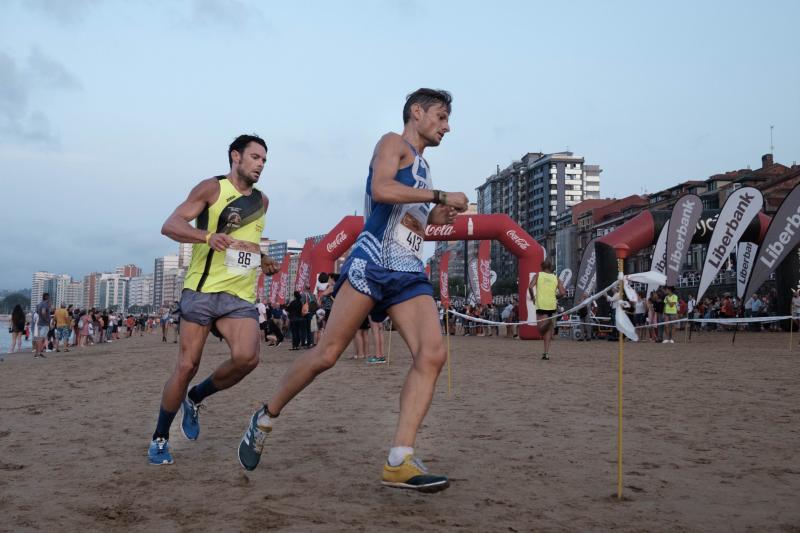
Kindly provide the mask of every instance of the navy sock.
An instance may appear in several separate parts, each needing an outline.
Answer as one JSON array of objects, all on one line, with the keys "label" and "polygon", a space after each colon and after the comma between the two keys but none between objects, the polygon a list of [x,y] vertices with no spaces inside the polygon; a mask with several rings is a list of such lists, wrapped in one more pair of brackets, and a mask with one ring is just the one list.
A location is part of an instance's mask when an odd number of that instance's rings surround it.
[{"label": "navy sock", "polygon": [[219,391],[213,383],[211,375],[202,382],[190,389],[188,396],[195,404],[199,404],[207,397]]},{"label": "navy sock", "polygon": [[169,412],[160,407],[156,430],[153,435],[153,440],[160,438],[169,439],[169,430],[173,420],[178,412]]}]

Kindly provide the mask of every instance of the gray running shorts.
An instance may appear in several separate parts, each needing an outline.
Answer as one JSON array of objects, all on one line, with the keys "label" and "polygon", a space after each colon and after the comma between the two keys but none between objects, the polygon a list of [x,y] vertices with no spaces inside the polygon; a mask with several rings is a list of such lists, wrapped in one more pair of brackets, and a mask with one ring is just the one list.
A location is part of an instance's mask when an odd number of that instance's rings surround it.
[{"label": "gray running shorts", "polygon": [[178,311],[180,319],[206,326],[221,318],[249,318],[258,321],[258,310],[254,304],[227,293],[207,293],[197,292],[190,289],[183,289]]}]

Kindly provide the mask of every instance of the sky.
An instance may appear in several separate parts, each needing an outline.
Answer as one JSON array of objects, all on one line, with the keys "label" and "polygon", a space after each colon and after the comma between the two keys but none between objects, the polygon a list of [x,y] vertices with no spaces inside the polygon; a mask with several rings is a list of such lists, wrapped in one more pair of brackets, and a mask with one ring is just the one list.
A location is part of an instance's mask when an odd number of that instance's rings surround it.
[{"label": "sky", "polygon": [[796,37],[800,1],[544,2],[415,1],[411,0],[278,2],[233,0],[0,0],[0,227],[4,228],[0,253],[0,289],[28,288],[37,269],[76,276],[133,263],[152,273],[154,257],[177,253],[177,245],[159,233],[165,219],[199,180],[228,172],[227,146],[240,133],[259,133],[269,144],[268,163],[257,186],[271,198],[264,236],[283,241],[328,232],[345,214],[362,213],[365,180],[373,147],[383,133],[401,130],[404,96],[419,87],[445,88],[454,95],[450,132],[439,147],[425,151],[436,189],[465,192],[475,202],[476,189],[490,174],[528,152],[569,150],[602,167],[601,196],[618,197],[657,191],[687,179],[702,179],[719,172],[760,165],[760,156],[770,151],[770,126],[774,126],[774,160],[788,165],[800,158],[800,43]]}]

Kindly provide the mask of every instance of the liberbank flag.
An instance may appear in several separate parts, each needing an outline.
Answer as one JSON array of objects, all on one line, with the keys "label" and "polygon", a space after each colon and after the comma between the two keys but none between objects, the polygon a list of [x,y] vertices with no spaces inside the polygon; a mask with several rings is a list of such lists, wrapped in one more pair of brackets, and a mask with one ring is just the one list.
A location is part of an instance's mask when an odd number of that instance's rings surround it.
[{"label": "liberbank flag", "polygon": [[768,278],[771,274],[800,242],[800,185],[797,185],[784,200],[772,220],[762,241],[744,297],[746,301]]},{"label": "liberbank flag", "polygon": [[573,305],[577,305],[584,300],[583,294],[592,295],[596,284],[596,260],[595,245],[596,239],[592,239],[587,245],[582,256],[581,262],[579,267],[573,301]]},{"label": "liberbank flag", "polygon": [[763,205],[763,198],[761,192],[751,187],[743,187],[730,194],[718,216],[709,244],[706,258],[696,299],[700,300],[721,268],[729,257],[736,249],[738,243],[745,230],[761,209]]},{"label": "liberbank flag", "polygon": [[739,242],[737,250],[736,272],[737,286],[737,297],[741,299],[743,296],[749,279],[752,272],[756,254],[758,249],[758,245],[751,242]]},{"label": "liberbank flag", "polygon": [[[669,230],[670,221],[667,221],[659,234],[652,258],[650,270],[663,274],[666,272],[666,267],[667,237]],[[649,298],[652,292],[654,292],[660,286],[656,283],[648,283],[646,297]]]},{"label": "liberbank flag", "polygon": [[[703,207],[701,199],[697,195],[688,194],[681,197],[674,206],[669,223],[666,242],[666,270],[660,270],[666,273],[667,279],[666,284],[672,287],[676,284],[691,243],[697,228],[697,224],[702,214]],[[654,258],[658,255],[654,254]]]},{"label": "liberbank flag", "polygon": [[449,279],[448,272],[450,251],[447,251],[442,254],[439,264],[439,273],[440,299],[443,307],[448,308],[450,303],[449,292]]}]

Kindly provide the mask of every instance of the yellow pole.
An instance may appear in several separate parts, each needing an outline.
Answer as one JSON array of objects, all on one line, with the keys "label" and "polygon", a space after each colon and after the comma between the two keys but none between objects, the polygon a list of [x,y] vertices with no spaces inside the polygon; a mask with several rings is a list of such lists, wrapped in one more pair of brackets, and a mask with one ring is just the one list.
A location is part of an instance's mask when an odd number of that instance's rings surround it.
[{"label": "yellow pole", "polygon": [[[618,424],[617,447],[617,495],[618,499],[622,500],[623,474],[623,462],[622,449],[623,427],[623,362],[624,334],[619,330],[618,375],[618,393],[617,397],[618,405]],[[620,276],[618,306],[622,304],[622,298],[624,294],[624,281]],[[622,275],[624,267],[624,260],[618,257],[618,272]]]},{"label": "yellow pole", "polygon": [[447,359],[448,381],[448,397],[452,396],[451,395],[452,389],[452,373],[451,369],[450,346],[449,317],[448,308],[446,308],[445,312],[447,344]]},{"label": "yellow pole", "polygon": [[387,365],[389,365],[391,360],[391,341],[392,337],[393,323],[391,323],[389,331],[389,337],[387,353]]}]

